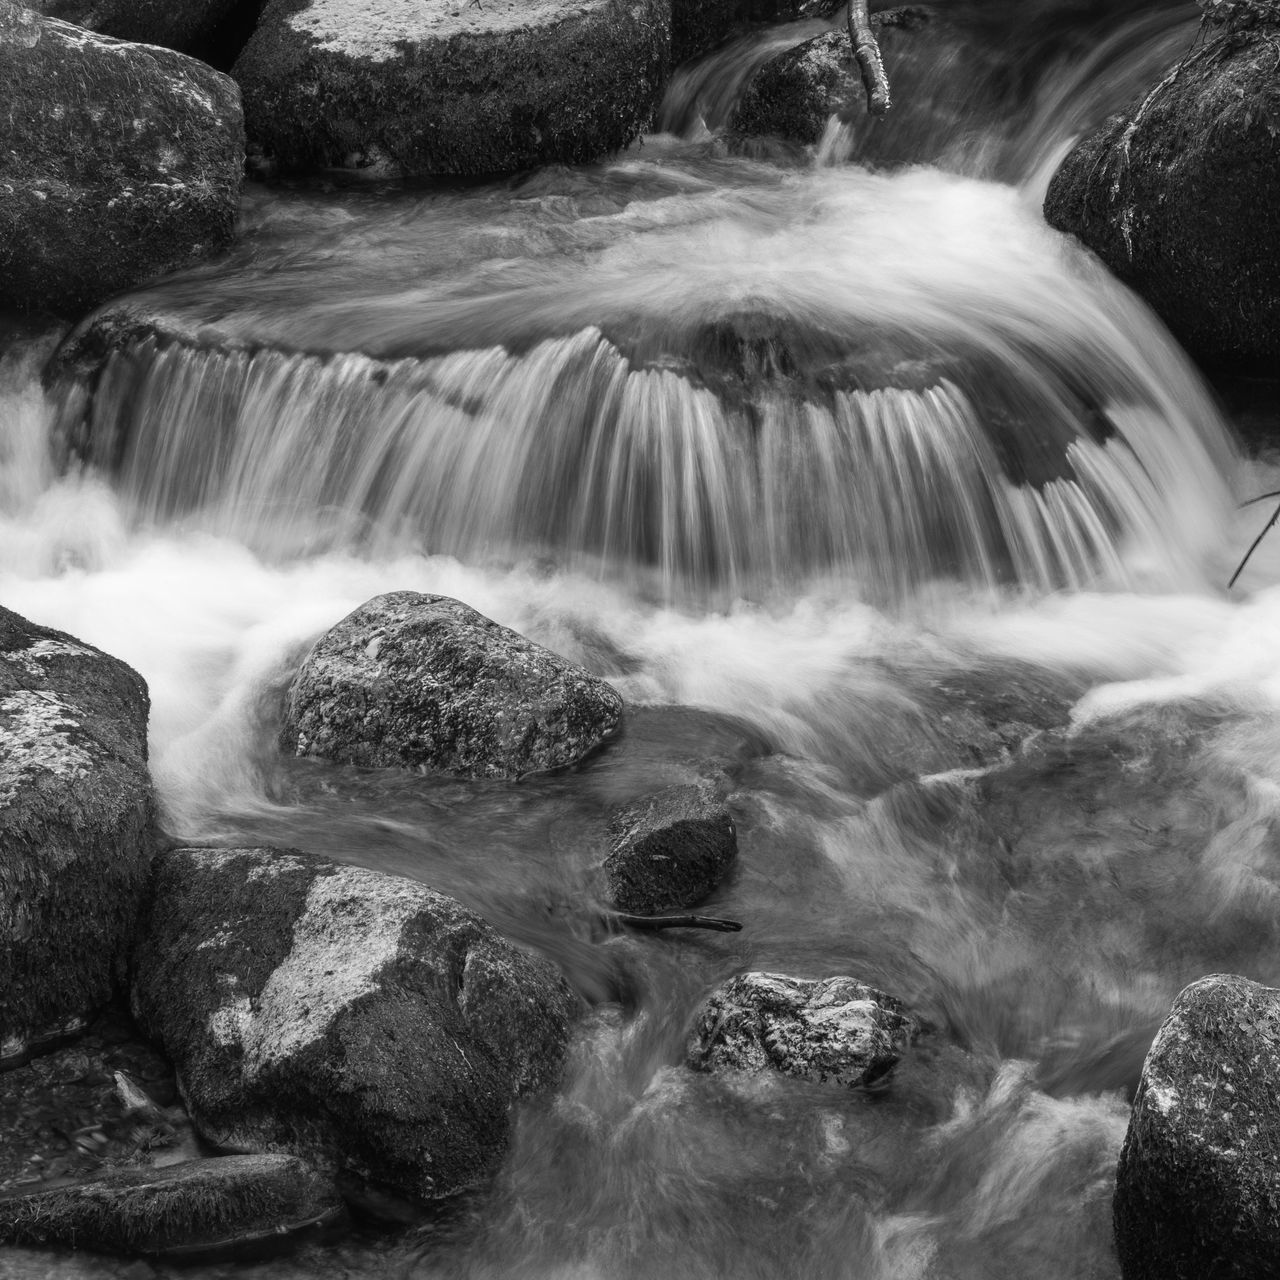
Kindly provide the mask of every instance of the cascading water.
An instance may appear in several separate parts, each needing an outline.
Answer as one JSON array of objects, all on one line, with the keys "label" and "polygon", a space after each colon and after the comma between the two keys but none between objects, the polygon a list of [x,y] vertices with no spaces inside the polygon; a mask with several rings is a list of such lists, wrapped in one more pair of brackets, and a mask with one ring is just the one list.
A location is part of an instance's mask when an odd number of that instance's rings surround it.
[{"label": "cascading water", "polygon": [[[760,147],[742,155],[713,132],[758,50],[813,33],[803,24],[713,57],[663,109],[669,129],[599,168],[543,171],[515,184],[413,194],[249,192],[240,244],[226,260],[118,302],[63,341],[15,345],[0,362],[0,588],[5,605],[117,653],[145,674],[152,692],[152,765],[171,832],[183,840],[289,844],[426,881],[474,906],[509,936],[558,960],[591,1004],[561,1090],[526,1111],[499,1182],[408,1245],[360,1238],[236,1275],[475,1277],[819,1277],[897,1280],[1116,1277],[1108,1230],[1112,1170],[1142,1052],[1180,985],[1215,968],[1280,979],[1276,902],[1280,660],[1280,552],[1264,542],[1235,601],[1219,590],[1254,530],[1232,510],[1239,485],[1272,488],[1258,463],[1245,465],[1200,378],[1143,306],[1040,220],[1034,189],[1065,138],[1133,94],[1186,28],[1161,7],[1082,42],[980,87],[990,116],[956,110],[954,47],[901,83],[900,109],[964,122],[956,131],[833,129],[820,166]],[[610,678],[635,710],[625,740],[567,776],[475,784],[281,759],[275,745],[281,691],[310,640],[367,597],[402,587],[451,594]],[[933,1028],[882,1095],[846,1095],[782,1077],[742,1086],[679,1066],[684,1028],[710,985],[743,967],[857,975],[905,998]],[[741,865],[713,907],[744,922],[742,935],[680,940],[603,934],[591,908],[600,819],[609,806],[684,777],[692,761],[731,777]],[[0,1276],[112,1276],[113,1264],[9,1252]]]}]

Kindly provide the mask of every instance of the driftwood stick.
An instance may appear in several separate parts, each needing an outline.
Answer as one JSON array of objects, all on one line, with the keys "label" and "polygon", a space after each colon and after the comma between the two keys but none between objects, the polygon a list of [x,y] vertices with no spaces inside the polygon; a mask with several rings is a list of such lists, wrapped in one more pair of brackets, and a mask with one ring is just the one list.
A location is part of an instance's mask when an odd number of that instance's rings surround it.
[{"label": "driftwood stick", "polygon": [[739,932],[742,928],[741,923],[726,919],[692,915],[644,916],[617,912],[608,914],[618,923],[634,929],[649,930],[658,930],[676,928],[692,928],[705,929],[723,932]]},{"label": "driftwood stick", "polygon": [[871,26],[868,11],[868,0],[849,0],[848,27],[851,44],[855,58],[858,63],[867,95],[867,109],[871,115],[883,115],[891,108],[890,88],[879,46]]},{"label": "driftwood stick", "polygon": [[1228,589],[1233,588],[1254,552],[1271,529],[1280,519],[1280,506],[1278,506],[1266,525],[1254,540],[1233,574],[1228,584]]}]

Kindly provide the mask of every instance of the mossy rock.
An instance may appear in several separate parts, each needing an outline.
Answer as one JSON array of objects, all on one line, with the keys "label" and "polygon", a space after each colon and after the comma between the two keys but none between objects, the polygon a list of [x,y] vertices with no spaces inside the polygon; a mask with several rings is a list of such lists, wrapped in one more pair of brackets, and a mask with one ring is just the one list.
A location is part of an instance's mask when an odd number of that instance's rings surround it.
[{"label": "mossy rock", "polygon": [[232,240],[242,174],[244,143],[238,90],[232,81],[199,62],[168,50],[119,42],[0,0],[0,81],[5,87],[7,125],[0,151],[0,305],[64,314],[78,313],[114,294],[219,251]]},{"label": "mossy rock", "polygon": [[1267,8],[1236,4],[1229,8],[1253,14],[1255,21],[1244,27],[1239,13],[1232,22],[1206,24],[1207,39],[1143,98],[1082,142],[1069,154],[1049,185],[1044,214],[1052,226],[1075,235],[1153,307],[1192,355],[1209,365],[1271,372],[1280,358],[1280,78],[1275,75],[1280,22],[1266,19]]},{"label": "mossy rock", "polygon": [[542,164],[587,162],[625,146],[637,136],[657,104],[666,80],[670,35],[670,0],[388,0],[376,12],[347,0],[270,0],[257,30],[232,69],[243,91],[250,138],[284,167],[385,165],[409,174],[483,174],[515,171]]},{"label": "mossy rock", "polygon": [[0,1065],[20,1061],[29,1049],[76,1029],[85,1017],[121,988],[127,951],[134,940],[154,841],[154,800],[146,763],[149,699],[144,681],[125,664],[65,634],[38,626],[0,607]]}]

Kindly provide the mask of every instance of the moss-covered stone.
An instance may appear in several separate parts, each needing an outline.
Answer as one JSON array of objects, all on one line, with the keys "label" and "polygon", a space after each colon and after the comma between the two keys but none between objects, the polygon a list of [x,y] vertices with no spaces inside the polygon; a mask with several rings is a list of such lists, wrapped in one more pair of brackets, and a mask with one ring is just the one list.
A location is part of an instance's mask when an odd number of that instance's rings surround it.
[{"label": "moss-covered stone", "polygon": [[117,292],[217,251],[231,240],[236,216],[244,150],[238,90],[232,81],[200,63],[169,50],[122,43],[0,0],[0,81],[5,87],[6,110],[0,117],[0,305],[73,314]]},{"label": "moss-covered stone", "polygon": [[1268,1280],[1276,1275],[1280,1243],[1280,992],[1233,975],[1212,975],[1189,985],[1179,996],[1148,1053],[1118,1167],[1114,1206],[1116,1241],[1124,1280]]},{"label": "moss-covered stone", "polygon": [[232,69],[243,90],[250,138],[284,166],[393,164],[407,174],[477,174],[507,172],[550,162],[583,163],[624,146],[636,137],[658,102],[666,78],[670,33],[670,0],[485,0],[484,5],[451,0],[391,0],[373,17],[367,7],[340,0],[270,0],[256,32]]},{"label": "moss-covered stone", "polygon": [[605,682],[454,599],[396,591],[368,601],[321,637],[304,661],[288,692],[281,741],[288,752],[368,766],[415,767],[467,777],[515,777],[574,764],[614,732],[622,710],[621,697]]},{"label": "moss-covered stone", "polygon": [[237,1151],[285,1151],[414,1198],[435,1199],[477,1185],[490,1175],[504,1152],[515,1101],[556,1081],[577,1001],[556,969],[513,948],[464,906],[415,882],[336,864],[295,851],[182,849],[157,859],[150,922],[135,962],[134,1014],[175,1064],[184,1099],[197,1130],[216,1147]]},{"label": "moss-covered stone", "polygon": [[1206,363],[1272,369],[1280,355],[1280,79],[1275,73],[1280,26],[1263,5],[1251,10],[1257,21],[1206,24],[1207,40],[1172,70],[1150,94],[1080,143],[1068,156],[1050,183],[1044,212],[1051,225],[1076,235],[1152,305],[1191,353]]},{"label": "moss-covered stone", "polygon": [[19,1060],[31,1046],[72,1029],[120,987],[127,949],[133,940],[154,839],[152,790],[146,767],[147,687],[127,665],[62,633],[38,626],[0,607],[0,1063]]}]

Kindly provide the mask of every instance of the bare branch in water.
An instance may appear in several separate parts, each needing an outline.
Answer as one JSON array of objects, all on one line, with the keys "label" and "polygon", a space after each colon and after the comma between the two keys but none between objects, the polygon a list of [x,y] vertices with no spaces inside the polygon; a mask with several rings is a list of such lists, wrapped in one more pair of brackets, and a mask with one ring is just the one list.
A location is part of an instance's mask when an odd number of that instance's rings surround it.
[{"label": "bare branch in water", "polygon": [[690,928],[705,929],[723,932],[741,932],[742,926],[740,922],[719,918],[694,915],[644,916],[625,913],[610,913],[611,918],[620,924],[631,928],[645,930],[658,930],[676,928]]},{"label": "bare branch in water", "polygon": [[871,115],[883,115],[891,108],[890,88],[879,46],[871,26],[868,11],[868,0],[850,0],[848,14],[848,28],[853,52],[860,69],[867,96],[867,109]]},{"label": "bare branch in water", "polygon": [[[1263,539],[1280,518],[1280,505],[1278,505],[1267,524],[1254,540],[1233,574],[1228,584],[1228,589],[1233,587],[1252,555]],[[1277,496],[1272,494],[1262,496]]]}]

